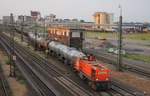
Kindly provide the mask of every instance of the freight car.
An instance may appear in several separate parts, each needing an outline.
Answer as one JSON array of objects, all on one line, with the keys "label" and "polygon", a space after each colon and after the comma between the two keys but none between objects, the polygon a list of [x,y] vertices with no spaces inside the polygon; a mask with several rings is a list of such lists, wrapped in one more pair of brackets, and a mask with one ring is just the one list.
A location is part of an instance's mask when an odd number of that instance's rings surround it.
[{"label": "freight car", "polygon": [[[92,58],[91,60],[90,56],[86,56],[85,54],[80,51],[79,51],[75,48],[69,47],[65,45],[58,42],[54,41],[47,42],[45,41],[47,44],[46,48],[48,48],[49,54],[53,56],[56,56],[59,60],[63,61],[63,63],[71,66],[74,71],[78,74],[80,78],[86,81],[92,89],[97,90],[106,90],[110,88],[110,70],[106,68],[106,67],[101,64],[100,64],[94,59]],[[29,35],[31,38],[32,36],[31,41],[35,42],[36,41],[38,45],[38,46],[42,46],[40,40],[45,40],[42,37],[38,36],[34,36],[34,34],[31,34]]]},{"label": "freight car", "polygon": [[48,30],[48,35],[49,39],[51,39],[53,41],[61,42],[61,43],[66,45],[70,47],[73,47],[78,49],[82,49],[82,45],[84,37],[84,36],[83,32],[84,34],[84,29],[78,28],[73,28],[69,27],[71,28],[61,27],[49,27]]}]

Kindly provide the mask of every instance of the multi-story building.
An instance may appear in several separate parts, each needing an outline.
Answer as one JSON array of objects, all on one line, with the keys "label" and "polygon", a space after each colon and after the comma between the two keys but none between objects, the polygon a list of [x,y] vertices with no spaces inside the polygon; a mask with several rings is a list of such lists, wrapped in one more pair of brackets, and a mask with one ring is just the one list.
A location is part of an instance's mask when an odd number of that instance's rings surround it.
[{"label": "multi-story building", "polygon": [[94,15],[95,25],[96,23],[96,28],[105,29],[107,29],[111,27],[109,25],[113,23],[113,14],[112,13],[100,12],[96,12]]},{"label": "multi-story building", "polygon": [[31,11],[31,16],[34,21],[38,21],[41,17],[41,16],[40,12],[36,11]]},{"label": "multi-story building", "polygon": [[9,24],[11,21],[10,16],[3,16],[3,24]]},{"label": "multi-story building", "polygon": [[50,15],[45,17],[45,23],[48,24],[54,22],[56,19],[56,15],[52,14],[50,14]]},{"label": "multi-story building", "polygon": [[26,24],[30,24],[34,21],[33,20],[31,16],[20,15],[19,17],[18,15],[18,18],[17,22],[20,23],[24,22]]},{"label": "multi-story building", "polygon": [[3,24],[3,20],[1,18],[0,20],[0,24]]}]

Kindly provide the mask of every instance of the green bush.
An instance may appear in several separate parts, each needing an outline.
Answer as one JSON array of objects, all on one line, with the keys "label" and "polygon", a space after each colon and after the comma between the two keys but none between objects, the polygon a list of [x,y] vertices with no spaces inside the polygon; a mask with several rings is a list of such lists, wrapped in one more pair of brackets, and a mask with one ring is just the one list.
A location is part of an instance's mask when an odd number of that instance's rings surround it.
[{"label": "green bush", "polygon": [[9,65],[10,65],[11,62],[9,58],[7,61],[6,59],[6,64]]},{"label": "green bush", "polygon": [[136,60],[145,62],[150,63],[150,56],[143,55],[139,54],[128,54],[124,55],[124,57],[132,60]]}]

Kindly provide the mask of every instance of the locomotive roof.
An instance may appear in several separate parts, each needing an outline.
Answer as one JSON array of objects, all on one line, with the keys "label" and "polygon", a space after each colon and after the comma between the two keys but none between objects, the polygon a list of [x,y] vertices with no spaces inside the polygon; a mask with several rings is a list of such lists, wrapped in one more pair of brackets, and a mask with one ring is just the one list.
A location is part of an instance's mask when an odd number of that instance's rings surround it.
[{"label": "locomotive roof", "polygon": [[86,62],[84,59],[84,63],[85,62],[92,65],[93,66],[99,68],[108,69],[103,65],[101,64],[97,61],[90,61],[86,60]]}]

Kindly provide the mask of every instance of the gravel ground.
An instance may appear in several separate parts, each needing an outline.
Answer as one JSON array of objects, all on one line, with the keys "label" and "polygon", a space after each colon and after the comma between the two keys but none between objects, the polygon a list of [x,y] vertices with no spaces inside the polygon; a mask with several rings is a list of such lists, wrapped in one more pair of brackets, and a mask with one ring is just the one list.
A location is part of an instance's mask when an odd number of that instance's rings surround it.
[{"label": "gravel ground", "polygon": [[12,93],[13,96],[35,96],[35,93],[33,89],[27,85],[25,84],[23,84],[15,78],[13,78],[9,76],[9,72],[10,68],[9,65],[6,64],[6,60],[8,60],[8,58],[4,52],[0,49],[0,61],[2,65],[3,71],[4,69],[4,74],[10,86]]},{"label": "gravel ground", "polygon": [[150,96],[150,85],[150,79],[144,78],[145,77],[140,77],[136,75],[129,73],[124,72],[120,72],[112,71],[111,76],[116,79],[126,84],[134,87],[142,91],[147,93],[148,94],[149,94],[148,96]]}]

